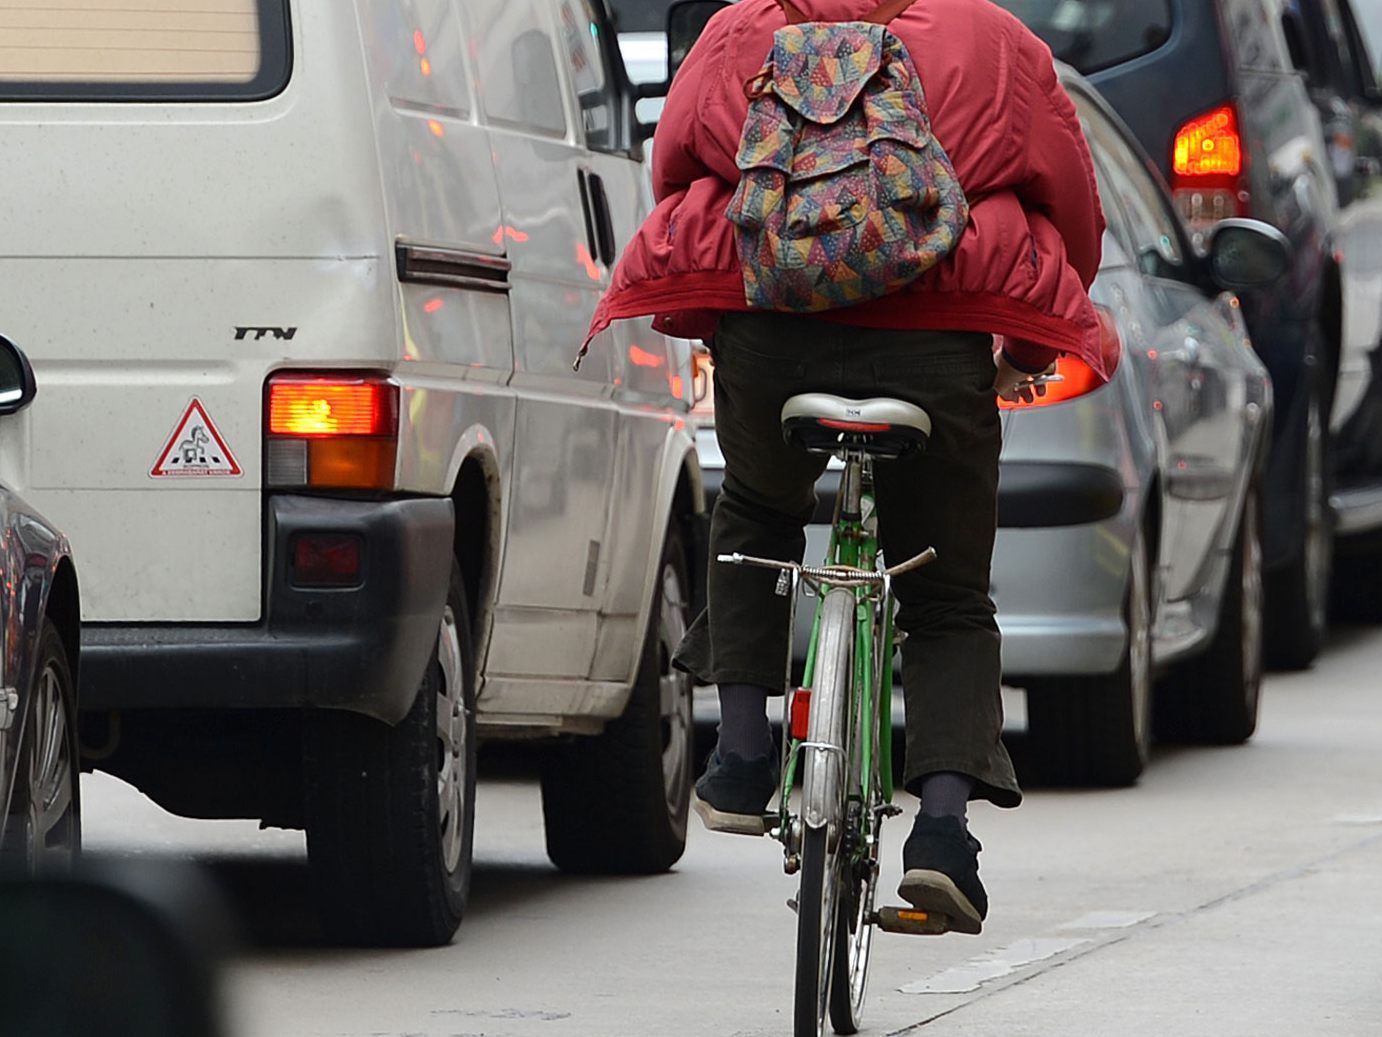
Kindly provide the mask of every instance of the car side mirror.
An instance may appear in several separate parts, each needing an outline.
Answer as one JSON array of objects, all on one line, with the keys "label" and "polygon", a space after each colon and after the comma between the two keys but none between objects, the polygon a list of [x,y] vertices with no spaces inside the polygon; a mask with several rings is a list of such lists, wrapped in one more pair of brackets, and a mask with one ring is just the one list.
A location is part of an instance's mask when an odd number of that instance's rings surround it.
[{"label": "car side mirror", "polygon": [[1270,285],[1284,276],[1290,267],[1292,253],[1289,240],[1276,228],[1257,220],[1234,218],[1220,221],[1211,231],[1207,247],[1211,276],[1219,286],[1234,290],[1260,288]]},{"label": "car side mirror", "polygon": [[7,338],[0,336],[0,415],[14,414],[27,407],[36,395],[37,389],[31,365],[22,351]]}]

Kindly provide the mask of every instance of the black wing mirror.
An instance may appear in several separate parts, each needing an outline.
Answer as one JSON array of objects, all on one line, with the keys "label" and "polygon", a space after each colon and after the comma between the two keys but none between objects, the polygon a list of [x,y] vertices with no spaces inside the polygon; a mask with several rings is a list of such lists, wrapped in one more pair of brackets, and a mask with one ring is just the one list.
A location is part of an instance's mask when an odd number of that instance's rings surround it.
[{"label": "black wing mirror", "polygon": [[6,338],[0,335],[0,415],[14,414],[28,406],[35,396],[37,389],[31,365],[21,350]]},{"label": "black wing mirror", "polygon": [[1292,252],[1289,240],[1276,228],[1257,220],[1234,218],[1220,221],[1211,231],[1207,245],[1211,276],[1220,287],[1236,290],[1268,287],[1287,273],[1291,264]]}]

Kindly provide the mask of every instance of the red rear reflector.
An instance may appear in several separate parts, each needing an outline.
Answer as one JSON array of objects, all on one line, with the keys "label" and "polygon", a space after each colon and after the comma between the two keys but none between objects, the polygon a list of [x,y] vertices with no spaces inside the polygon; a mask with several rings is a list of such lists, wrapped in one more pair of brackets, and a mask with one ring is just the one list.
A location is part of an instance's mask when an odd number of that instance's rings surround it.
[{"label": "red rear reflector", "polygon": [[888,431],[892,426],[885,423],[876,423],[854,422],[823,418],[818,418],[818,424],[824,427],[844,431],[858,433],[880,433]]},{"label": "red rear reflector", "polygon": [[398,434],[398,387],[383,381],[295,376],[275,379],[270,383],[268,407],[268,432],[272,435],[300,437],[357,436],[393,437]]},{"label": "red rear reflector", "polygon": [[361,577],[363,545],[359,536],[339,534],[303,534],[294,538],[292,546],[292,583],[299,586],[338,587],[358,585]]},{"label": "red rear reflector", "polygon": [[811,690],[799,687],[793,694],[790,717],[790,732],[792,738],[799,741],[807,739],[809,731],[809,722]]},{"label": "red rear reflector", "polygon": [[1221,176],[1236,177],[1241,173],[1243,165],[1242,144],[1238,129],[1236,112],[1233,106],[1227,105],[1185,122],[1174,139],[1172,168],[1177,177]]}]

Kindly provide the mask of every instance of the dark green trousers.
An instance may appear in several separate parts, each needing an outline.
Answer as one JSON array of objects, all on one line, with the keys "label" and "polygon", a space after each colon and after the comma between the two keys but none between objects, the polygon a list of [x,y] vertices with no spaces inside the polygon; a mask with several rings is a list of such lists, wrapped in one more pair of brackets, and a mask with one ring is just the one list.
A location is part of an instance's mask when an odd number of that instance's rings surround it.
[{"label": "dark green trousers", "polygon": [[875,465],[875,489],[883,550],[889,561],[902,561],[933,545],[937,561],[893,582],[900,605],[896,624],[908,635],[902,648],[907,734],[905,781],[914,790],[919,778],[936,771],[960,772],[976,780],[975,797],[1014,807],[1022,797],[1002,741],[1000,638],[989,591],[1001,431],[993,388],[992,340],[987,335],[866,329],[779,314],[732,314],[725,317],[714,340],[716,433],[725,459],[724,482],[712,515],[707,610],[697,619],[677,652],[676,663],[705,683],[744,683],[782,690],[788,642],[788,599],[775,594],[775,572],[717,564],[716,555],[735,552],[800,562],[816,499],[814,487],[827,461],[786,446],[780,428],[780,409],[790,395],[817,390],[852,397],[889,396],[916,403],[930,413],[934,431],[925,453]]}]

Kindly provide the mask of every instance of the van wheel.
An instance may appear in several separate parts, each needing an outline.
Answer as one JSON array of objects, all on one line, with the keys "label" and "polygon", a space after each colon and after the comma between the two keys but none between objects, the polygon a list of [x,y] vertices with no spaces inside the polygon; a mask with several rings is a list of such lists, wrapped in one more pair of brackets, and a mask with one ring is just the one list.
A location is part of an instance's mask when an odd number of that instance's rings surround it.
[{"label": "van wheel", "polygon": [[323,710],[308,716],[305,753],[305,809],[309,860],[324,931],[335,941],[357,945],[430,946],[448,943],[461,922],[469,889],[473,846],[476,762],[475,673],[468,609],[458,568],[454,564],[435,651],[409,714],[395,728],[360,714]]},{"label": "van wheel", "polygon": [[1046,781],[1115,786],[1132,784],[1146,767],[1151,739],[1152,676],[1151,671],[1152,610],[1149,563],[1143,534],[1139,530],[1131,547],[1124,613],[1129,638],[1118,669],[1107,676],[1072,676],[1030,682],[1027,691],[1029,738],[1040,775]]},{"label": "van wheel", "polygon": [[609,723],[601,736],[576,739],[554,748],[544,761],[541,779],[547,850],[550,859],[563,870],[578,873],[646,874],[665,871],[680,859],[685,847],[692,776],[693,737],[691,677],[672,667],[672,656],[690,622],[690,601],[685,552],[675,524],[668,531],[659,566],[650,621],[636,681],[623,715]]},{"label": "van wheel", "polygon": [[1266,661],[1275,669],[1296,670],[1308,668],[1321,650],[1327,631],[1328,608],[1333,558],[1333,532],[1328,500],[1327,428],[1323,402],[1317,389],[1310,387],[1302,458],[1300,491],[1303,496],[1304,520],[1303,539],[1295,557],[1285,566],[1268,573],[1266,587]]},{"label": "van wheel", "polygon": [[1251,738],[1257,724],[1263,664],[1263,595],[1261,521],[1258,493],[1254,490],[1248,495],[1240,523],[1231,570],[1224,591],[1217,633],[1205,654],[1178,668],[1158,690],[1155,716],[1157,736],[1168,740],[1227,745],[1240,744]]}]

